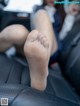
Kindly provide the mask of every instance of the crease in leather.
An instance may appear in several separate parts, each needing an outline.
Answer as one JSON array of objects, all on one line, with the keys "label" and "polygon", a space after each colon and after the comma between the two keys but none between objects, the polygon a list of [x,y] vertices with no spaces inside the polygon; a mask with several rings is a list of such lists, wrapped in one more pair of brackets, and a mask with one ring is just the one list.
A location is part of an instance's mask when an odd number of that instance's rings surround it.
[{"label": "crease in leather", "polygon": [[9,73],[5,82],[6,84],[8,82],[9,78],[10,75],[14,67],[13,61],[9,72]]},{"label": "crease in leather", "polygon": [[27,89],[25,88],[24,88],[20,90],[18,94],[16,94],[16,95],[12,101],[9,106],[13,105],[12,104],[20,94],[23,90],[23,89]]}]

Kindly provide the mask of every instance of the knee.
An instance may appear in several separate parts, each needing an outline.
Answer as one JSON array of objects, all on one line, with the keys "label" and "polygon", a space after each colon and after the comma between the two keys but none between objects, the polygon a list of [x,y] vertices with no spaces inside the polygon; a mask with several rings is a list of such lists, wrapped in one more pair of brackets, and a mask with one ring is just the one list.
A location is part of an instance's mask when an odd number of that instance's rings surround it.
[{"label": "knee", "polygon": [[24,44],[26,40],[29,33],[30,32],[26,29],[28,28],[26,28],[22,25],[19,25],[15,27],[17,30],[17,34],[15,34],[16,38],[15,36],[17,42],[18,41],[20,42],[18,43],[23,43],[24,41]]},{"label": "knee", "polygon": [[35,15],[34,19],[35,23],[41,22],[47,19],[48,21],[49,19],[49,17],[46,11],[42,9],[40,10],[38,10],[35,14]]},{"label": "knee", "polygon": [[3,36],[5,36],[6,39],[7,37],[9,41],[12,41],[12,43],[22,43],[27,39],[28,33],[29,33],[27,29],[22,25],[14,24],[16,25],[11,25],[5,28],[2,32]]},{"label": "knee", "polygon": [[14,31],[15,35],[15,36],[19,37],[21,39],[25,38],[25,36],[26,38],[29,32],[27,29],[28,28],[26,28],[22,25],[13,25],[11,29],[13,33],[14,30],[15,32]]},{"label": "knee", "polygon": [[12,25],[8,26],[4,29],[3,30],[1,33],[1,34],[6,35],[8,36],[6,37],[16,37],[14,36],[19,37],[26,36],[29,32],[28,31],[23,25],[15,24],[16,25]]},{"label": "knee", "polygon": [[48,17],[48,15],[46,11],[42,9],[40,10],[38,10],[35,15],[36,21],[40,19],[42,19],[42,20]]},{"label": "knee", "polygon": [[35,13],[38,14],[40,16],[47,14],[47,12],[43,9],[39,10]]},{"label": "knee", "polygon": [[24,44],[25,40],[26,41],[29,31],[22,25],[16,24],[15,25],[11,25],[7,27],[2,31],[2,35],[3,35],[5,39],[9,39],[7,40],[11,42],[15,45],[16,44],[20,45]]}]

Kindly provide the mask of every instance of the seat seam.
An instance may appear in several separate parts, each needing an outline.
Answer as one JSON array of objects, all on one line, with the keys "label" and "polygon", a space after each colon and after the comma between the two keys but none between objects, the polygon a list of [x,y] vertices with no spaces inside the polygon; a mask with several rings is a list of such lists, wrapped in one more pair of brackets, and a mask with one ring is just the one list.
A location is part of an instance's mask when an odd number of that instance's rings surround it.
[{"label": "seat seam", "polygon": [[23,90],[24,89],[26,89],[24,88],[22,89],[21,89],[17,95],[16,95],[12,101],[9,106],[13,105],[12,104],[15,100],[20,94]]},{"label": "seat seam", "polygon": [[12,63],[8,76],[5,82],[6,84],[8,82],[10,75],[13,69],[13,65],[14,67],[13,63],[12,61]]}]

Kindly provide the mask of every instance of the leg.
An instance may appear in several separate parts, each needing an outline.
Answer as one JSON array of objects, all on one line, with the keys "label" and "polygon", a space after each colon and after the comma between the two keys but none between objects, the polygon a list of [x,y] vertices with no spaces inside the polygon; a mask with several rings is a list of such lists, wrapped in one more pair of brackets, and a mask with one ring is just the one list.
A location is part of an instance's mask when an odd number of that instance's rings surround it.
[{"label": "leg", "polygon": [[12,25],[5,28],[0,34],[0,52],[3,52],[10,48],[11,46],[15,46],[17,47],[21,46],[19,47],[23,46],[26,40],[27,36],[29,32],[28,31],[24,26],[16,24],[17,25]]},{"label": "leg", "polygon": [[47,82],[48,70],[48,65],[49,59],[52,53],[54,53],[57,49],[57,45],[55,37],[52,26],[46,12],[43,10],[38,11],[35,15],[34,20],[33,22],[36,30],[32,31],[29,35],[25,44],[24,49],[25,55],[28,61],[30,70],[31,83],[31,87],[35,88],[39,90],[44,90],[46,87]]}]

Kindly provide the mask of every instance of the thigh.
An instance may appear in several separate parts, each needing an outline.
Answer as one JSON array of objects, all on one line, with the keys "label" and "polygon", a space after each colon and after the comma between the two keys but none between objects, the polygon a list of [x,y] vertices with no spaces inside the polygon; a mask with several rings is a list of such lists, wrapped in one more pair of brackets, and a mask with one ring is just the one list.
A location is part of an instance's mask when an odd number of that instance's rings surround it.
[{"label": "thigh", "polygon": [[26,29],[23,25],[15,24],[16,25],[12,25],[7,27],[3,30],[1,31],[0,36],[0,51],[3,52],[10,48],[12,46],[16,46],[17,48],[21,48],[21,50],[18,51],[21,51],[25,42],[29,33],[29,30],[28,32],[27,27]]}]

